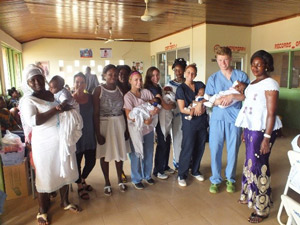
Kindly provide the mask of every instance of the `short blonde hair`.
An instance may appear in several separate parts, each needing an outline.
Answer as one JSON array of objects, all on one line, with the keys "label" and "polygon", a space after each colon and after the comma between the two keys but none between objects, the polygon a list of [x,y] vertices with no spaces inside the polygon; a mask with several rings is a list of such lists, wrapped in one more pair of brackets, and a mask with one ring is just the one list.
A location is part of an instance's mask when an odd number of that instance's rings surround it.
[{"label": "short blonde hair", "polygon": [[230,48],[226,46],[219,46],[215,48],[215,52],[216,56],[219,55],[229,55],[227,56],[232,57],[232,52]]}]

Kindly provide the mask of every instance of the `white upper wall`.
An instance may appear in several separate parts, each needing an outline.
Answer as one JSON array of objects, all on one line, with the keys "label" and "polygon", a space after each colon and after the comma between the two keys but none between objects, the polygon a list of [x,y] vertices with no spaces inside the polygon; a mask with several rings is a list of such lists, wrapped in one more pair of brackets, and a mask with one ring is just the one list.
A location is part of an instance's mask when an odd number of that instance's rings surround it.
[{"label": "white upper wall", "polygon": [[196,63],[198,68],[198,75],[195,80],[204,80],[205,74],[205,63],[206,65],[205,56],[206,55],[205,48],[206,27],[205,23],[201,25],[197,26],[183,31],[152,42],[151,42],[150,46],[151,50],[151,56],[155,55],[155,58],[157,58],[157,53],[164,52],[166,51],[166,47],[170,45],[170,44],[177,45],[177,49],[188,47],[190,48],[190,63]]},{"label": "white upper wall", "polygon": [[300,49],[300,16],[293,18],[289,19],[264,25],[258,26],[252,28],[251,45],[251,52],[253,53],[258,50],[262,49],[273,52],[288,49],[288,50],[293,49]]},{"label": "white upper wall", "polygon": [[[49,61],[50,77],[54,75],[60,74],[59,60],[64,60],[64,65],[63,70],[66,83],[73,87],[73,75],[77,72],[86,72],[81,68],[84,66],[90,66],[90,61],[95,60],[95,67],[90,68],[98,75],[98,79],[100,79],[100,74],[98,71],[98,65],[105,66],[105,60],[110,60],[111,64],[119,65],[119,60],[124,60],[126,65],[132,66],[133,62],[143,62],[144,70],[149,67],[151,63],[150,52],[150,43],[136,42],[114,42],[105,44],[104,41],[90,40],[81,40],[59,39],[47,39],[45,38],[23,44],[23,55],[24,67],[31,63],[35,63],[39,61]],[[100,48],[112,48],[112,58],[100,58]],[[93,58],[80,58],[80,49],[87,49],[85,48],[92,49],[93,54]],[[74,64],[75,59],[80,61],[80,66],[75,68]],[[72,66],[72,72],[67,72],[67,67],[69,67]]]}]

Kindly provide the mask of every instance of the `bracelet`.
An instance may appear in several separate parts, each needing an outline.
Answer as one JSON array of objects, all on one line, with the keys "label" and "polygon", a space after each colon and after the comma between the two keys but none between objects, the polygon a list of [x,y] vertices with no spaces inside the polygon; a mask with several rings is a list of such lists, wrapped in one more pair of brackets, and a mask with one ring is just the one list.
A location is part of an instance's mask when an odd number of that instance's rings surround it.
[{"label": "bracelet", "polygon": [[263,137],[264,136],[266,138],[270,139],[271,137],[271,135],[264,133]]}]

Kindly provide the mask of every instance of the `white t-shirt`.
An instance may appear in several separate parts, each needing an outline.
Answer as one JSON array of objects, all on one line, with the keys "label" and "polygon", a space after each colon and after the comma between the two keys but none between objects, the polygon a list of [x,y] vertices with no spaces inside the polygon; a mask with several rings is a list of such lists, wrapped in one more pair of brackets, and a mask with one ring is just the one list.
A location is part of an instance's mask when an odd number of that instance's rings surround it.
[{"label": "white t-shirt", "polygon": [[[246,98],[242,107],[236,119],[235,126],[239,127],[246,128],[253,131],[258,131],[266,129],[267,109],[265,91],[279,91],[279,85],[273,78],[267,78],[255,84],[249,84],[245,91]],[[282,126],[281,121],[277,115],[275,121],[273,130],[279,130]]]}]

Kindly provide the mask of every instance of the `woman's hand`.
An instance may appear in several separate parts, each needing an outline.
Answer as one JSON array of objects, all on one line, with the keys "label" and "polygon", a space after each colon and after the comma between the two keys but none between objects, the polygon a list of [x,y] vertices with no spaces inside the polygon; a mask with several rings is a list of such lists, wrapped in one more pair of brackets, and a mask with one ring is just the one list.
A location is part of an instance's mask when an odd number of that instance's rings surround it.
[{"label": "woman's hand", "polygon": [[128,140],[130,136],[129,133],[128,129],[126,128],[125,132],[124,133],[125,140]]},{"label": "woman's hand", "polygon": [[99,145],[104,145],[106,141],[104,136],[101,135],[97,135],[97,140]]},{"label": "woman's hand", "polygon": [[262,155],[266,154],[270,152],[270,144],[269,140],[271,139],[268,138],[264,138],[261,144],[260,149],[260,154]]},{"label": "woman's hand", "polygon": [[149,125],[152,123],[152,117],[150,115],[150,118],[146,120],[144,120],[144,124]]},{"label": "woman's hand", "polygon": [[195,110],[193,114],[193,115],[198,116],[202,115],[205,111],[205,106],[204,106],[202,101],[199,102],[198,101],[196,107],[195,105]]},{"label": "woman's hand", "polygon": [[160,108],[156,107],[151,111],[149,112],[151,116],[153,116],[159,113],[159,109]]}]

